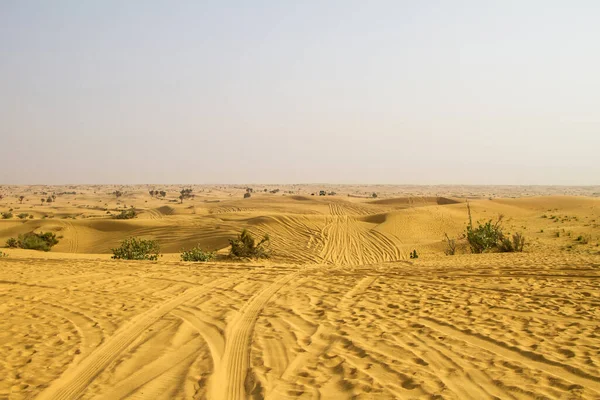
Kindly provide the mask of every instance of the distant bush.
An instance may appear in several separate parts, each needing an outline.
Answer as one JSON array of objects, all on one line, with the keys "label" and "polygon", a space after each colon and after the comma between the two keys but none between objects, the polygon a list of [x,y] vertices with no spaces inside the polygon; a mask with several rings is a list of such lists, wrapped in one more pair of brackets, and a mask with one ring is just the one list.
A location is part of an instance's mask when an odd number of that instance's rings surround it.
[{"label": "distant bush", "polygon": [[6,243],[7,246],[11,248],[17,248],[37,250],[48,251],[55,245],[59,242],[55,234],[51,232],[41,233],[30,232],[30,233],[23,234],[19,235],[18,239],[13,238],[9,238]]},{"label": "distant bush", "polygon": [[1,214],[3,219],[9,219],[13,218],[13,213],[9,211],[10,212],[5,212]]},{"label": "distant bush", "polygon": [[587,244],[590,242],[591,238],[591,236],[587,235],[579,235],[575,240],[581,244]]},{"label": "distant bush", "polygon": [[158,242],[151,240],[140,239],[135,237],[124,240],[119,247],[111,250],[113,253],[112,259],[137,260],[149,260],[156,261],[160,255]]},{"label": "distant bush", "polygon": [[0,251],[0,258],[3,258],[8,257],[8,254]]},{"label": "distant bush", "polygon": [[20,219],[25,219],[29,217],[29,214],[27,213],[21,213],[16,216]]},{"label": "distant bush", "polygon": [[206,252],[201,249],[199,245],[191,249],[186,251],[182,251],[181,256],[181,261],[200,262],[206,262],[212,260],[215,256],[215,252]]},{"label": "distant bush", "polygon": [[410,259],[417,259],[419,257],[416,250],[417,249],[413,250],[410,254]]},{"label": "distant bush", "polygon": [[378,197],[377,193],[373,192],[371,196],[373,198],[377,198]]},{"label": "distant bush", "polygon": [[114,216],[115,219],[131,219],[136,218],[137,214],[137,212],[132,208],[128,210],[122,210],[121,213]]},{"label": "distant bush", "polygon": [[251,193],[250,192],[246,192],[245,194],[244,192],[243,198],[249,198],[251,197]]},{"label": "distant bush", "polygon": [[266,248],[270,242],[269,234],[265,234],[263,238],[257,243],[252,235],[245,229],[244,229],[236,239],[231,239],[229,240],[231,247],[230,256],[241,258],[270,258],[270,251]]},{"label": "distant bush", "polygon": [[524,246],[525,240],[524,236],[519,233],[512,236],[512,240],[503,233],[502,228],[503,215],[499,216],[496,222],[489,220],[483,224],[477,221],[477,227],[473,227],[471,212],[469,203],[467,203],[469,222],[466,231],[466,238],[472,252],[476,254],[491,252],[522,252]]}]

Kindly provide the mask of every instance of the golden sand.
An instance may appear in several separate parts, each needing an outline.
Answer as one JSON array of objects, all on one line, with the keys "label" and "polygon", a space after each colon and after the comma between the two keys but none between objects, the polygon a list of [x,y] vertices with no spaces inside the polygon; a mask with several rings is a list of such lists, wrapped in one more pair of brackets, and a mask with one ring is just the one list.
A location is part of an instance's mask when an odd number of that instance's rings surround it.
[{"label": "golden sand", "polygon": [[[506,198],[504,188],[472,194],[460,188],[432,189],[404,197],[398,188],[378,188],[378,199],[367,198],[374,188],[335,187],[336,196],[310,196],[318,187],[281,186],[279,193],[254,193],[250,199],[243,199],[244,187],[196,187],[196,198],[177,202],[174,188],[165,199],[150,198],[147,187],[126,187],[120,199],[110,194],[114,187],[75,187],[76,195],[59,195],[51,205],[41,204],[35,192],[62,191],[66,188],[13,187],[0,202],[0,212],[13,208],[14,219],[0,220],[0,242],[29,231],[52,231],[63,237],[50,253],[16,249],[1,249],[9,255],[0,259],[0,398],[22,399],[127,398],[169,399],[178,398],[241,399],[249,398],[398,399],[599,399],[600,391],[600,199],[576,191],[568,196],[550,196],[546,193],[514,193],[517,198]],[[444,232],[454,238],[463,231],[467,220],[465,196],[481,197],[470,201],[474,219],[485,220],[505,214],[505,230],[525,233],[528,243],[525,253],[444,256]],[[243,262],[225,259],[228,240],[242,229],[271,234],[273,257],[266,261]],[[110,250],[128,235],[157,239],[165,255],[157,262],[110,260]],[[197,245],[220,252],[218,261],[207,263],[178,262],[178,251]],[[135,220],[114,220],[107,214],[132,205],[141,212]],[[415,260],[407,257],[414,248],[421,256]],[[17,219],[19,213],[31,213],[35,218]],[[18,194],[27,196],[20,205]]]}]

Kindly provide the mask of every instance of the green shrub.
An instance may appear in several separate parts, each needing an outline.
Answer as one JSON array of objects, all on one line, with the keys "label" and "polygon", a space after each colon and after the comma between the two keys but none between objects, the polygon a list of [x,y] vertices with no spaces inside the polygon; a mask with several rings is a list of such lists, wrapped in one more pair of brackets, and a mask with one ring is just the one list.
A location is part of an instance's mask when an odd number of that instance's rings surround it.
[{"label": "green shrub", "polygon": [[21,213],[16,216],[20,219],[25,219],[29,217],[29,214],[27,213]]},{"label": "green shrub", "polygon": [[15,248],[19,247],[18,244],[19,243],[17,239],[13,237],[14,238],[9,238],[6,242],[6,246],[10,248]]},{"label": "green shrub", "polygon": [[138,260],[157,260],[160,255],[158,242],[151,240],[140,239],[135,237],[124,240],[118,248],[112,249],[113,254],[112,259]]},{"label": "green shrub", "polygon": [[417,249],[413,250],[410,254],[410,259],[417,259],[419,257],[416,250]]},{"label": "green shrub", "polygon": [[206,262],[212,260],[215,256],[215,252],[205,252],[201,249],[199,245],[191,249],[186,251],[182,251],[181,256],[181,261],[200,262]]},{"label": "green shrub", "polygon": [[466,237],[472,252],[476,254],[491,252],[522,252],[525,241],[523,234],[518,233],[512,236],[512,239],[505,236],[502,230],[502,220],[504,216],[500,215],[495,223],[489,220],[482,225],[479,221],[476,228],[473,225],[469,202],[467,203],[469,222],[466,231]]},{"label": "green shrub", "polygon": [[17,247],[25,249],[39,250],[44,251],[50,251],[51,248],[59,242],[55,234],[51,232],[41,233],[30,232],[23,235],[19,235],[17,243]]},{"label": "green shrub", "polygon": [[116,219],[131,219],[136,218],[137,214],[137,212],[132,208],[130,209],[121,211],[121,213],[113,217]]},{"label": "green shrub", "polygon": [[5,212],[1,214],[3,219],[9,219],[13,218],[13,213],[9,211],[10,212]]},{"label": "green shrub", "polygon": [[268,234],[265,234],[263,238],[257,244],[251,234],[245,229],[244,229],[236,239],[231,239],[229,240],[231,247],[230,256],[241,258],[270,258],[270,251],[266,248],[270,241]]}]

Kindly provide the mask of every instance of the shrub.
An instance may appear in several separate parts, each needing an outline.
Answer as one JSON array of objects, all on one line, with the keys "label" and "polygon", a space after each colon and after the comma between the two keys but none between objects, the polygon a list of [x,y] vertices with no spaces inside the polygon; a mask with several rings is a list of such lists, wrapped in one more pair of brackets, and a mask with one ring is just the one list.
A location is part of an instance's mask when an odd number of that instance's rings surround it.
[{"label": "shrub", "polygon": [[20,219],[25,219],[29,217],[29,214],[27,213],[21,213],[16,216]]},{"label": "shrub", "polygon": [[0,251],[0,258],[3,258],[8,257],[8,254]]},{"label": "shrub", "polygon": [[230,256],[241,258],[270,258],[270,251],[266,248],[270,241],[268,234],[265,234],[263,238],[257,243],[256,243],[254,238],[245,228],[236,239],[231,239],[229,240],[231,247]]},{"label": "shrub", "polygon": [[456,253],[456,240],[454,239],[450,239],[446,232],[445,234],[447,246],[447,250],[446,248],[445,253],[447,255],[455,255]]},{"label": "shrub", "polygon": [[124,240],[119,247],[111,250],[113,253],[112,259],[138,260],[149,260],[156,261],[160,255],[158,242],[151,240],[140,239],[135,237]]},{"label": "shrub", "polygon": [[5,219],[9,219],[13,218],[13,213],[9,211],[10,212],[6,212],[2,213],[2,218]]},{"label": "shrub", "polygon": [[418,257],[418,255],[416,249],[414,250],[410,253],[410,259],[417,259]]},{"label": "shrub", "polygon": [[244,193],[243,197],[245,198],[249,198],[251,197],[251,193],[249,192],[245,192],[247,193]]},{"label": "shrub", "polygon": [[591,239],[592,238],[588,235],[579,235],[576,239],[576,241],[580,242],[582,244],[588,244]]},{"label": "shrub", "polygon": [[373,198],[377,198],[378,197],[377,193],[373,192],[371,196]]},{"label": "shrub", "polygon": [[127,210],[122,210],[121,213],[113,217],[116,219],[132,219],[136,217],[137,215],[137,213],[134,208]]},{"label": "shrub", "polygon": [[30,232],[23,235],[19,235],[18,239],[10,238],[7,242],[8,247],[18,247],[24,249],[28,249],[46,251],[50,251],[51,248],[59,242],[55,234],[51,232],[41,233]]},{"label": "shrub", "polygon": [[521,234],[517,234],[513,235],[512,240],[504,235],[501,225],[503,217],[501,214],[495,224],[491,219],[483,224],[478,222],[476,227],[473,226],[471,212],[469,203],[467,203],[469,222],[466,231],[466,237],[472,252],[477,254],[496,251],[505,252],[522,252],[525,240]]},{"label": "shrub", "polygon": [[182,251],[181,256],[181,261],[200,262],[206,262],[212,260],[215,256],[215,252],[205,252],[201,249],[199,245],[191,249],[186,251]]}]

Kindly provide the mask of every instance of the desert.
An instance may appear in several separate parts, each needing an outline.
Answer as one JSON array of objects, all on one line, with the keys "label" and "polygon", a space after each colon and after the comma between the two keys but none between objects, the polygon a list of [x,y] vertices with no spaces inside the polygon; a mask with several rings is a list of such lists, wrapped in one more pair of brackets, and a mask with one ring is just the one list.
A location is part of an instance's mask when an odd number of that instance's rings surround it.
[{"label": "desert", "polygon": [[[0,210],[14,216],[0,220],[0,242],[27,232],[54,232],[59,239],[49,252],[3,247],[0,262],[1,325],[0,330],[0,397],[13,399],[130,398],[198,398],[221,399],[268,398],[477,399],[600,398],[600,187],[433,187],[322,185],[135,185],[66,186],[3,186]],[[475,220],[488,220],[504,214],[503,230],[523,233],[526,241],[524,252],[471,254],[462,233],[468,221],[467,201]],[[229,258],[229,241],[244,228],[257,237],[270,235],[270,258],[261,259]],[[112,249],[127,237],[149,238],[159,242],[161,255],[156,262],[112,259]],[[196,245],[216,255],[208,262],[181,262],[179,253]],[[447,236],[457,239],[456,255],[446,255]],[[134,219],[116,219],[121,212],[134,209]],[[191,196],[179,198],[186,187]],[[51,203],[40,201],[55,194]]]}]

